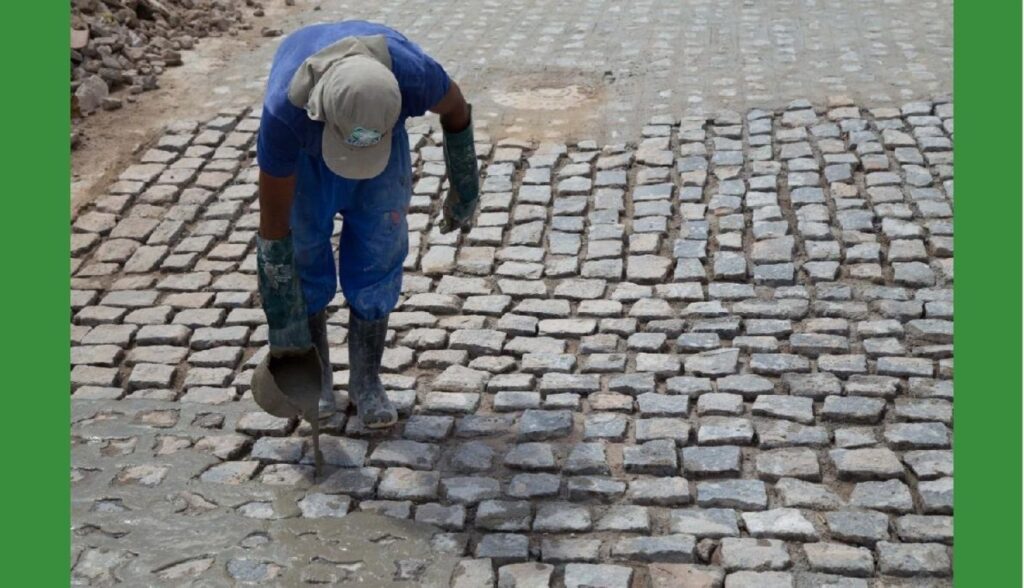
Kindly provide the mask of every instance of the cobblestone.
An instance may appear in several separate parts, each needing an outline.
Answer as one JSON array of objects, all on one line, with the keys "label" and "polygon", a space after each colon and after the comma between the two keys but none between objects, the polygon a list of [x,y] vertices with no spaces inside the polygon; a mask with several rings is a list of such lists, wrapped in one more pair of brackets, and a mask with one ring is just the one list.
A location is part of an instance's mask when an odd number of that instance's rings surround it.
[{"label": "cobblestone", "polygon": [[[435,225],[444,185],[436,121],[410,121],[415,188],[403,298],[390,323],[385,384],[402,407],[403,423],[391,431],[373,434],[342,413],[321,430],[327,475],[313,480],[308,427],[256,411],[247,382],[267,339],[256,289],[253,237],[258,219],[250,142],[259,112],[243,109],[203,131],[202,145],[166,141],[122,174],[124,182],[72,222],[72,434],[92,440],[72,447],[75,528],[108,528],[103,509],[130,508],[155,529],[164,495],[177,495],[192,525],[218,521],[249,541],[270,541],[286,524],[307,521],[310,545],[333,549],[314,536],[332,519],[365,510],[437,525],[455,559],[452,586],[789,586],[848,585],[952,574],[952,107],[941,91],[949,62],[929,56],[886,83],[871,70],[875,58],[901,62],[949,43],[921,14],[948,11],[948,6],[802,6],[819,24],[783,20],[761,27],[770,11],[697,2],[681,6],[644,2],[607,13],[649,27],[641,42],[622,34],[594,35],[599,10],[570,3],[538,10],[516,1],[499,11],[485,5],[461,7],[452,22],[532,29],[493,36],[451,64],[453,76],[472,89],[487,66],[513,56],[532,68],[549,55],[620,80],[634,75],[623,63],[643,54],[651,74],[623,100],[623,84],[611,83],[608,103],[595,98],[547,121],[545,142],[508,140],[535,115],[514,107],[509,89],[482,92],[475,108],[485,192],[477,228],[465,235],[439,235]],[[203,558],[174,552],[174,565],[136,570],[129,552],[150,560],[148,531],[75,536],[75,577],[86,583],[175,581],[215,582],[215,571],[242,581],[294,583],[301,573],[318,578],[315,564],[238,553],[220,531],[201,539]],[[347,399],[346,303],[340,295],[328,308],[337,393]],[[443,31],[429,32],[438,17],[424,13],[407,33],[436,48]],[[569,139],[575,116],[605,129],[599,141]],[[843,46],[838,66],[803,56]],[[766,56],[770,66],[726,56],[737,50]],[[720,36],[724,53],[703,50],[708,30]],[[827,102],[808,87],[853,96]],[[372,8],[393,19],[405,18],[384,5]],[[877,21],[869,37],[849,33]],[[719,113],[713,104],[734,104],[737,111]]]}]

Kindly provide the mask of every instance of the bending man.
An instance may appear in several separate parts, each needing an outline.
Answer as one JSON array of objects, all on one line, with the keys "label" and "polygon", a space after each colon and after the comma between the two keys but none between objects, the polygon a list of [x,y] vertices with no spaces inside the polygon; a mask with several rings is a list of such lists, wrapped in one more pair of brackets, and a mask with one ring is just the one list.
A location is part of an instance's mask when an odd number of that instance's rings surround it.
[{"label": "bending man", "polygon": [[[389,315],[397,303],[408,246],[406,214],[411,194],[411,161],[405,119],[431,111],[440,115],[450,189],[442,208],[441,231],[466,230],[475,211],[479,189],[470,106],[441,66],[402,35],[386,26],[355,21],[306,26],[284,39],[274,58],[266,90],[258,142],[260,222],[258,238],[258,272],[262,304],[268,320],[271,356],[284,356],[316,347],[321,363],[323,385],[318,409],[322,418],[336,412],[326,330],[326,305],[335,296],[339,282],[349,307],[348,343],[350,366],[349,394],[364,425],[373,429],[395,424],[398,415],[384,392],[379,373]],[[336,214],[344,217],[336,268],[330,239]]]}]

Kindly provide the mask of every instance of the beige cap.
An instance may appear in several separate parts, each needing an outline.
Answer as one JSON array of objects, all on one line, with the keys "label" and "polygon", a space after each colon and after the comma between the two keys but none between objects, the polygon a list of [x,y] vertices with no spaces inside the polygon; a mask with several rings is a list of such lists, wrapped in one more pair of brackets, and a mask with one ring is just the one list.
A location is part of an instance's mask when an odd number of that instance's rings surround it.
[{"label": "beige cap", "polygon": [[386,167],[391,153],[391,132],[400,115],[401,97],[398,83],[390,68],[390,57],[384,36],[355,37],[342,40],[316,53],[300,65],[289,86],[289,100],[295,105],[305,109],[310,119],[323,122],[322,156],[329,169],[340,176],[350,179],[366,179],[378,176]]}]

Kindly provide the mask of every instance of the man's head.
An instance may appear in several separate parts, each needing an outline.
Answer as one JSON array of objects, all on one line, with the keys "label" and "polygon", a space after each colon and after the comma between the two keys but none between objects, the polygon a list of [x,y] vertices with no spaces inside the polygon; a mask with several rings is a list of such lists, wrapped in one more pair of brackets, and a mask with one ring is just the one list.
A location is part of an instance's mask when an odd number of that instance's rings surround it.
[{"label": "man's head", "polygon": [[[391,152],[391,133],[400,116],[401,100],[398,82],[388,66],[359,39],[353,39],[343,47],[332,46],[311,57],[298,69],[288,95],[297,106],[304,107],[311,119],[323,122],[322,156],[328,168],[340,176],[351,179],[367,179],[377,176],[386,168]],[[302,96],[306,100],[299,105]]]}]

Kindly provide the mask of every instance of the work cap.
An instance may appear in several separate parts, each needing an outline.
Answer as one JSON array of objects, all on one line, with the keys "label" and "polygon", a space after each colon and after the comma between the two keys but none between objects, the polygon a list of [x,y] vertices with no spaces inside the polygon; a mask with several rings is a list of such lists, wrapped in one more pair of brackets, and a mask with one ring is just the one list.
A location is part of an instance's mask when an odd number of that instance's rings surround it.
[{"label": "work cap", "polygon": [[300,65],[289,86],[289,100],[295,105],[305,109],[310,118],[324,123],[322,142],[322,156],[328,168],[339,176],[350,179],[367,179],[377,176],[386,168],[391,152],[391,133],[400,116],[401,98],[398,83],[390,68],[391,63],[385,38],[378,36],[348,38],[331,45],[310,57]]}]

